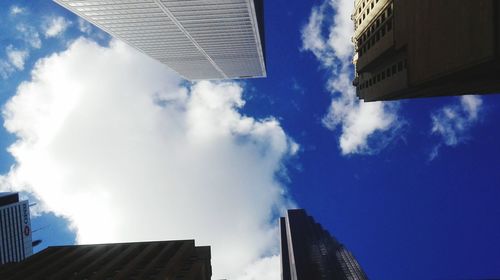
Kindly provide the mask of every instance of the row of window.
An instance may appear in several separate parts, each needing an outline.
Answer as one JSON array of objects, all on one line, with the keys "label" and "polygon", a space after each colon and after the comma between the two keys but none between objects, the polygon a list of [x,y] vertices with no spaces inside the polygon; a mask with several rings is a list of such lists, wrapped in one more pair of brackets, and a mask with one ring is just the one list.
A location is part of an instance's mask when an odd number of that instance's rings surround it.
[{"label": "row of window", "polygon": [[369,39],[363,42],[365,44],[359,48],[358,53],[359,57],[363,56],[369,49],[375,45],[378,41],[384,37],[386,33],[390,32],[392,29],[392,20],[389,20]]},{"label": "row of window", "polygon": [[407,60],[405,59],[393,64],[390,66],[374,75],[369,79],[360,83],[357,87],[358,90],[360,90],[371,87],[373,85],[374,85],[391,77],[407,68]]},{"label": "row of window", "polygon": [[386,23],[386,19],[389,20],[392,18],[392,8],[391,10],[389,6],[374,22],[371,26],[369,26],[367,30],[360,36],[359,41],[359,45],[363,44],[364,41],[368,38],[381,26]]},{"label": "row of window", "polygon": [[[358,20],[358,25],[362,25],[361,24],[369,14],[371,10],[372,11],[373,11],[374,5],[378,3],[380,1],[378,0],[374,0],[368,1],[370,0],[364,0],[362,4],[362,8],[361,5],[358,9],[358,14],[362,14],[360,18]],[[367,4],[368,6],[368,8],[362,13],[362,9],[364,9]]]},{"label": "row of window", "polygon": [[358,53],[359,57],[363,56],[370,48],[376,44],[379,40],[385,36],[386,32],[392,31],[393,25],[392,9],[388,9],[375,20],[373,25],[372,25],[362,34],[358,40]]}]

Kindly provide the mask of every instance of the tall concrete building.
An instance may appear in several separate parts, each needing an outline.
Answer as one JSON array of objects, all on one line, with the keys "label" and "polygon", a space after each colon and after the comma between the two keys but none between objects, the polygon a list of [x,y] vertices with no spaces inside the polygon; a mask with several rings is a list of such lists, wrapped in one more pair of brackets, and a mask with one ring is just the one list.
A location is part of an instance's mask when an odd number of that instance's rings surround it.
[{"label": "tall concrete building", "polygon": [[0,264],[4,264],[8,263],[21,261],[26,258],[32,255],[32,236],[30,214],[28,201],[20,201],[18,193],[0,193]]},{"label": "tall concrete building", "polygon": [[63,279],[159,279],[208,280],[212,278],[210,247],[196,247],[193,239],[183,241],[166,241],[108,244],[49,247],[42,251],[19,263],[8,264],[0,267],[0,280],[54,279]]},{"label": "tall concrete building", "polygon": [[53,0],[106,32],[165,64],[189,80],[210,79],[222,79],[266,77],[265,59],[263,9],[263,0],[92,0]]},{"label": "tall concrete building", "polygon": [[500,14],[500,1],[491,0],[355,0],[355,9],[352,17],[355,27],[353,39],[355,46],[353,61],[356,68],[356,76],[353,83],[357,90],[358,97],[367,101],[389,100],[409,98],[454,95],[491,93],[500,92]]},{"label": "tall concrete building", "polygon": [[288,210],[286,217],[280,218],[281,247],[281,266],[282,280],[364,280],[368,279],[359,264],[349,250],[348,250],[317,223],[302,209],[297,209],[293,210]]}]

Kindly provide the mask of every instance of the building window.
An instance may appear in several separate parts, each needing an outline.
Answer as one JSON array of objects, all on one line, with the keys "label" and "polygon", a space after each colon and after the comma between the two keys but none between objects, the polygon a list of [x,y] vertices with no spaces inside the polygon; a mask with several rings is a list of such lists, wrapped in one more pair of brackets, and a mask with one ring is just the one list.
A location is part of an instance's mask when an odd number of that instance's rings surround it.
[{"label": "building window", "polygon": [[392,68],[392,73],[393,75],[396,74],[397,68],[396,70],[396,65],[393,65]]},{"label": "building window", "polygon": [[402,71],[403,69],[403,63],[401,60],[398,64],[398,72]]},{"label": "building window", "polygon": [[389,67],[386,71],[387,77],[390,77],[391,76],[391,72]]}]

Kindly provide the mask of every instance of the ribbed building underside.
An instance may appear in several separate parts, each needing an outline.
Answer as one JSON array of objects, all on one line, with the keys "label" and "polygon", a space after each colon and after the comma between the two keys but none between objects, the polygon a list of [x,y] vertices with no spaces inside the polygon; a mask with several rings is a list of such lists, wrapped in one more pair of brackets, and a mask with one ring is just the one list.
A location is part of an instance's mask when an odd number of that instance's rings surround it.
[{"label": "ribbed building underside", "polygon": [[189,80],[265,77],[266,73],[264,57],[264,46],[262,6],[262,0],[101,0],[54,0],[54,1],[85,19],[113,36],[122,40],[148,55],[162,62]]}]

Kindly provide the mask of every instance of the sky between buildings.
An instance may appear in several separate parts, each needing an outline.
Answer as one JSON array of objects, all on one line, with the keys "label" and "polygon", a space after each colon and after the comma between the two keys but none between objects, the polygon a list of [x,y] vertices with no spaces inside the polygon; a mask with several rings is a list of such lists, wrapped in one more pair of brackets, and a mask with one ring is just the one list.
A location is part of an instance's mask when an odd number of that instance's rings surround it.
[{"label": "sky between buildings", "polygon": [[268,79],[237,81],[188,83],[164,66],[105,34],[50,1],[5,1],[0,4],[0,96],[3,124],[0,134],[2,176],[0,182],[0,191],[22,191],[24,196],[37,204],[33,221],[34,237],[44,239],[43,246],[70,244],[195,238],[198,245],[212,245],[214,278],[247,279],[279,279],[279,252],[277,219],[287,207],[302,207],[350,249],[371,279],[452,279],[500,277],[500,124],[500,95],[436,98],[383,103],[359,103],[350,82],[353,72],[350,62],[352,25],[350,19],[352,0],[265,1],[266,46]]}]

